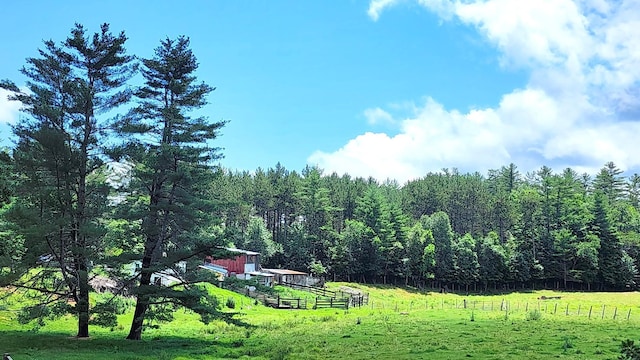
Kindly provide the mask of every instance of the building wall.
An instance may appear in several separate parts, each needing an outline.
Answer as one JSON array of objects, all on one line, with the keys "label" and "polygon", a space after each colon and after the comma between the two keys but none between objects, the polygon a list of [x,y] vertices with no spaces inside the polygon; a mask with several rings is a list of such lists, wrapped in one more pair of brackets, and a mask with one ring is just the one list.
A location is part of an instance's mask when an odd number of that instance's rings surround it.
[{"label": "building wall", "polygon": [[243,254],[239,255],[232,259],[217,259],[211,260],[211,263],[221,266],[227,269],[229,273],[240,274],[245,274],[246,256]]}]

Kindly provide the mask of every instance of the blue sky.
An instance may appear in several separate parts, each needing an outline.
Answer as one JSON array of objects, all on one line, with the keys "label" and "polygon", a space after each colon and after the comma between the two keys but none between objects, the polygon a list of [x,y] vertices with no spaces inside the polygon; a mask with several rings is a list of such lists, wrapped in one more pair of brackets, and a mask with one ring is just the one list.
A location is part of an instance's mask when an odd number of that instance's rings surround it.
[{"label": "blue sky", "polygon": [[[524,2],[516,0],[375,0],[368,1],[249,1],[241,2],[203,1],[157,1],[152,3],[121,1],[11,2],[4,4],[4,16],[0,26],[0,76],[22,84],[24,79],[18,71],[27,57],[35,56],[44,38],[62,42],[76,21],[95,32],[104,21],[115,31],[124,30],[129,37],[127,47],[130,53],[149,58],[161,38],[188,35],[200,64],[198,77],[216,88],[204,113],[214,120],[230,120],[217,144],[224,148],[223,166],[244,171],[271,167],[279,162],[292,171],[316,164],[327,171],[403,181],[445,168],[484,172],[514,162],[524,173],[546,165],[558,170],[568,166],[593,173],[610,159],[627,172],[640,171],[637,140],[640,133],[640,10],[639,1],[573,0],[542,0]],[[6,144],[11,131],[7,124],[20,121],[15,105],[8,102],[0,98],[0,135]]]}]

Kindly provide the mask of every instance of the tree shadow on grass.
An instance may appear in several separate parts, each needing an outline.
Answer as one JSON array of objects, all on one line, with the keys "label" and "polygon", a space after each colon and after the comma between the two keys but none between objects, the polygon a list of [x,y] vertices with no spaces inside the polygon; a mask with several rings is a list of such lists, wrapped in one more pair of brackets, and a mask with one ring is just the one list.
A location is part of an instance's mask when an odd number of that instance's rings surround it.
[{"label": "tree shadow on grass", "polygon": [[232,358],[244,356],[244,341],[240,339],[233,339],[215,340],[215,335],[209,335],[205,338],[200,338],[173,336],[152,337],[138,341],[125,340],[123,334],[101,335],[87,339],[79,339],[64,332],[2,331],[0,337],[0,353],[9,353],[15,359],[67,359],[72,360],[79,359],[172,359],[178,357],[194,359],[223,358]]}]

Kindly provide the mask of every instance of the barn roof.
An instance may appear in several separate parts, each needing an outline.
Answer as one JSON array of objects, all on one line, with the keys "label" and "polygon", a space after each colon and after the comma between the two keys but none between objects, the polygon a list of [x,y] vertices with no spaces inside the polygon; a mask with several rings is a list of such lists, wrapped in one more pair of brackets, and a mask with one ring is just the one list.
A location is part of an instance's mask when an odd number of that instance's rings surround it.
[{"label": "barn roof", "polygon": [[262,270],[266,272],[269,272],[274,274],[283,275],[307,275],[307,273],[302,272],[293,270],[283,269],[267,269],[263,268]]},{"label": "barn roof", "polygon": [[268,277],[273,277],[274,275],[273,273],[263,272],[257,271],[253,271],[255,272],[249,272],[249,275],[255,276]]},{"label": "barn roof", "polygon": [[225,250],[232,252],[245,254],[248,255],[260,255],[260,253],[258,252],[251,251],[234,248],[225,248]]}]

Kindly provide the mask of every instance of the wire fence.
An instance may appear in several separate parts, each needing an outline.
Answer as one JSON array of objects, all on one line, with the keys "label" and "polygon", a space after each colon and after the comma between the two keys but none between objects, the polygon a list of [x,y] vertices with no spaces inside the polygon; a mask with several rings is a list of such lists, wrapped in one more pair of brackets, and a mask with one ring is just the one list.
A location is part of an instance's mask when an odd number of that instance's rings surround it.
[{"label": "wire fence", "polygon": [[550,299],[542,299],[531,301],[487,300],[463,299],[459,300],[443,299],[435,299],[404,301],[389,301],[369,299],[368,309],[389,310],[400,312],[410,312],[424,310],[453,310],[457,309],[499,313],[510,315],[519,314],[528,314],[533,311],[541,314],[589,319],[635,321],[640,323],[640,306],[622,306],[603,304],[590,304]]}]

